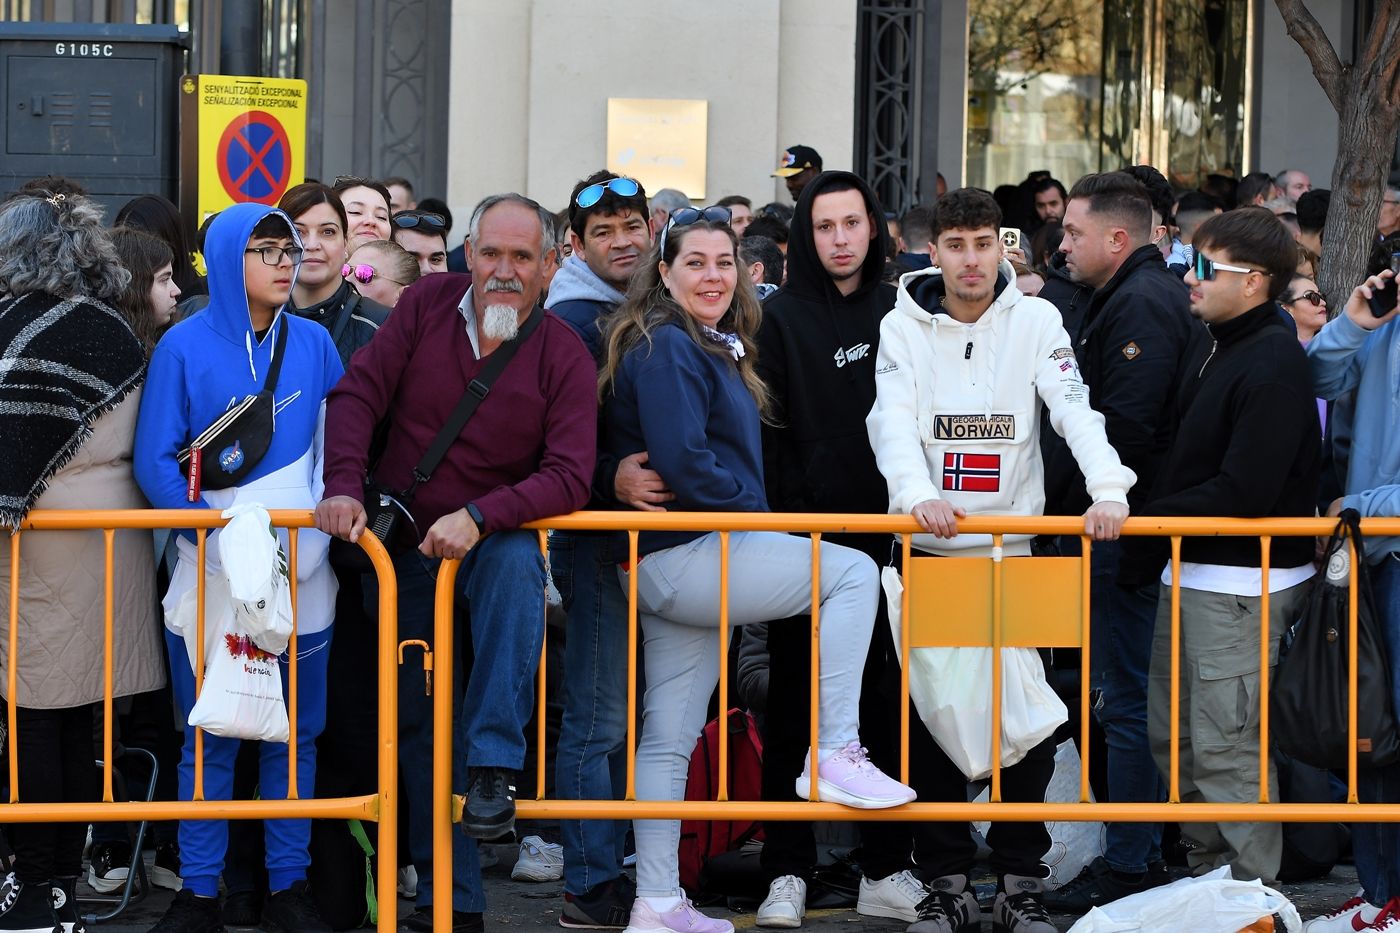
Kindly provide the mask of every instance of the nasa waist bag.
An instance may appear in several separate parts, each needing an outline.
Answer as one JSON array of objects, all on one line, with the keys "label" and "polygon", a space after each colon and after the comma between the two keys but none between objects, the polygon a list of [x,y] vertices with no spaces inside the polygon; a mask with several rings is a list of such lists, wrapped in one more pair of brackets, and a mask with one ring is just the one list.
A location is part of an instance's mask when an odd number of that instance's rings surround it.
[{"label": "nasa waist bag", "polygon": [[274,432],[275,391],[287,342],[288,322],[284,321],[279,329],[271,363],[261,392],[248,396],[213,422],[176,457],[187,480],[187,498],[191,503],[199,500],[202,489],[219,490],[239,485],[268,452]]}]

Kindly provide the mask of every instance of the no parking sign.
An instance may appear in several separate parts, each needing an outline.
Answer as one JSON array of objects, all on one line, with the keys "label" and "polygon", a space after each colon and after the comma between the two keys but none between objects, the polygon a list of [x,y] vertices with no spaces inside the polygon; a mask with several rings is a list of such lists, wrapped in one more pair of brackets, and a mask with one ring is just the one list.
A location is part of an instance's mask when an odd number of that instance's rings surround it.
[{"label": "no parking sign", "polygon": [[306,82],[302,80],[212,75],[186,75],[182,80],[182,142],[181,207],[193,227],[197,227],[206,217],[233,204],[252,201],[274,206],[286,190],[305,179]]}]

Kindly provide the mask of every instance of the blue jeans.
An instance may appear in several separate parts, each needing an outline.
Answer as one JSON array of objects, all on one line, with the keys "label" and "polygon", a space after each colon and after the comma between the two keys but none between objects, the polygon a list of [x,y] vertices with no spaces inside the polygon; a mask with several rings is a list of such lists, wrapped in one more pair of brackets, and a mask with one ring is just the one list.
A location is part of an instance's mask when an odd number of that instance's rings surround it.
[{"label": "blue jeans", "polygon": [[[301,798],[313,797],[316,783],[316,740],[324,728],[326,709],[326,676],[332,628],[316,633],[298,635],[297,781]],[[184,887],[203,897],[216,897],[228,843],[228,821],[218,820],[181,820],[178,832]],[[311,819],[269,819],[263,823],[269,890],[278,892],[307,877]],[[205,800],[232,800],[235,761],[242,740],[205,733],[203,739]],[[195,702],[195,685],[184,639],[166,629],[165,633],[174,697],[186,722]],[[263,799],[286,799],[288,788],[288,744],[261,742],[259,796]],[[192,800],[194,787],[194,729],[187,727],[178,775],[178,799]],[[285,654],[280,658],[284,698],[288,687],[289,661]]]},{"label": "blue jeans", "polygon": [[[1366,901],[1378,905],[1400,895],[1400,823],[1369,823],[1353,825],[1352,838],[1355,864]],[[1370,569],[1382,642],[1387,649],[1393,707],[1400,711],[1400,556],[1392,552]],[[1393,763],[1382,768],[1363,768],[1358,770],[1358,798],[1363,803],[1400,803],[1400,763]]]},{"label": "blue jeans", "polygon": [[[1118,541],[1094,543],[1091,557],[1091,689],[1093,710],[1105,733],[1108,798],[1110,802],[1165,802],[1166,786],[1154,760],[1148,738],[1147,719],[1148,678],[1158,597],[1158,583],[1129,587],[1117,583],[1122,544]],[[1113,869],[1128,873],[1146,872],[1149,863],[1161,859],[1161,823],[1107,823],[1105,859]],[[1066,552],[1079,553],[1076,546]]]},{"label": "blue jeans", "polygon": [[[467,767],[492,766],[520,770],[526,753],[523,730],[530,716],[544,624],[544,563],[534,531],[506,531],[489,535],[468,553],[457,576],[457,617],[454,631],[453,684],[453,790],[465,792]],[[419,875],[418,909],[433,904],[432,825],[432,697],[425,695],[419,652],[410,648],[400,670],[398,690],[401,776],[409,809],[409,856]],[[418,639],[433,644],[435,579],[439,563],[413,552],[397,556],[399,640]],[[481,912],[485,906],[476,841],[453,829],[452,838],[454,911]],[[473,658],[470,674],[463,679],[461,658],[469,649]],[[372,605],[377,599],[377,588],[366,578],[366,600]],[[441,671],[449,659],[435,658],[435,668]]]},{"label": "blue jeans", "polygon": [[[628,637],[626,596],[618,581],[619,543],[612,535],[555,533],[550,537],[550,561],[553,578],[567,612],[563,720],[556,755],[556,787],[560,799],[618,799],[625,791],[627,719],[627,653]],[[628,822],[608,820],[561,820],[565,890],[575,896],[619,877]]]}]

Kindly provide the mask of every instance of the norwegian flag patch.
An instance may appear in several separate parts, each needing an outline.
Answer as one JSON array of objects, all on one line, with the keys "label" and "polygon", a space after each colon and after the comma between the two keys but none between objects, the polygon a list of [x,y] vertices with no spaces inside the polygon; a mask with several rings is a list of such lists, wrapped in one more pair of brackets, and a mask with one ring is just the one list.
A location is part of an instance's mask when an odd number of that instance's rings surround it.
[{"label": "norwegian flag patch", "polygon": [[942,489],[951,491],[998,492],[1000,487],[1001,454],[945,453],[944,457]]}]

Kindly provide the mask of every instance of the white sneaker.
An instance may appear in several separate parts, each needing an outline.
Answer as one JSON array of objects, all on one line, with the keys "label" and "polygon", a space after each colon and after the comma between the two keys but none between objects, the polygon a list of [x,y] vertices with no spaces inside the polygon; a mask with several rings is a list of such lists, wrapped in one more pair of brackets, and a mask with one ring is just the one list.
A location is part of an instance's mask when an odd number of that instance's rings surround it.
[{"label": "white sneaker", "polygon": [[542,882],[559,881],[563,875],[563,846],[558,843],[547,843],[538,835],[525,836],[520,845],[519,856],[511,872],[511,879],[517,881]]},{"label": "white sneaker", "polygon": [[1382,912],[1382,908],[1368,903],[1359,894],[1343,904],[1335,911],[1306,922],[1303,927],[1304,933],[1354,933],[1371,925]]},{"label": "white sneaker", "polygon": [[806,885],[802,878],[792,875],[785,875],[777,878],[771,882],[768,894],[758,909],[756,916],[756,926],[766,928],[800,928],[805,912]]},{"label": "white sneaker", "polygon": [[[822,801],[839,803],[853,808],[870,809],[890,808],[911,802],[917,798],[914,790],[887,776],[869,760],[866,749],[856,740],[820,761],[818,768],[818,790]],[[809,771],[811,762],[810,753],[805,760],[803,771],[796,781],[796,793],[802,799],[809,799],[811,784]]]},{"label": "white sneaker", "polygon": [[398,880],[397,889],[400,896],[409,899],[413,899],[417,897],[418,877],[415,866],[410,864],[398,870]]},{"label": "white sneaker", "polygon": [[911,923],[919,919],[918,906],[929,894],[929,890],[911,871],[905,870],[875,882],[862,875],[856,911],[861,915],[905,920]]}]

